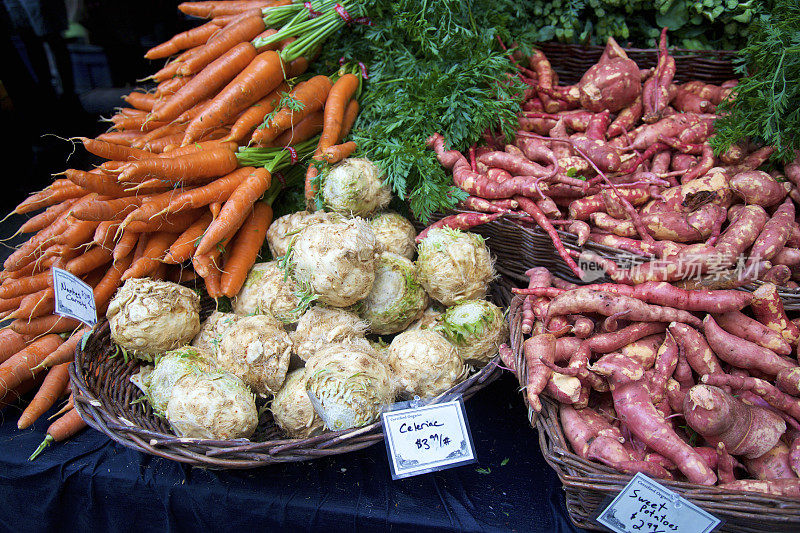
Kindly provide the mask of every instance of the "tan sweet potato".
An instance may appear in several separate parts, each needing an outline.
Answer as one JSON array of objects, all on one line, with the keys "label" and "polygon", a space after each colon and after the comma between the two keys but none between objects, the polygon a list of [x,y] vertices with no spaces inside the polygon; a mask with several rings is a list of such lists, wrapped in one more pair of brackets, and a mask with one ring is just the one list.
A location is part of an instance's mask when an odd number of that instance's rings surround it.
[{"label": "tan sweet potato", "polygon": [[710,444],[715,446],[722,441],[731,454],[754,458],[762,456],[775,446],[786,429],[786,424],[780,416],[766,409],[760,407],[748,405],[718,387],[702,384],[691,388],[684,399],[683,410],[685,419],[689,426],[700,434]]}]

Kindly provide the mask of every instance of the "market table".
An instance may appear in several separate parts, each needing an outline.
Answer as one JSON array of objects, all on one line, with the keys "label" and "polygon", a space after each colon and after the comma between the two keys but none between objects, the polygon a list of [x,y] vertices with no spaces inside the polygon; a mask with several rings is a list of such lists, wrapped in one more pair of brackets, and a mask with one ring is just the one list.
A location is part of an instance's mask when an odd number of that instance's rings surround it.
[{"label": "market table", "polygon": [[378,445],[353,453],[306,462],[285,464],[244,471],[217,471],[195,468],[130,450],[89,428],[66,442],[53,445],[32,462],[26,460],[43,439],[48,423],[43,416],[29,430],[17,430],[18,406],[3,409],[0,440],[0,530],[27,531],[143,531],[231,531],[248,527],[263,530],[271,528],[350,530],[503,531],[582,532],[569,521],[560,482],[539,451],[536,431],[529,426],[514,378],[508,373],[465,403],[476,447],[478,463],[396,481],[391,479],[384,446]]}]

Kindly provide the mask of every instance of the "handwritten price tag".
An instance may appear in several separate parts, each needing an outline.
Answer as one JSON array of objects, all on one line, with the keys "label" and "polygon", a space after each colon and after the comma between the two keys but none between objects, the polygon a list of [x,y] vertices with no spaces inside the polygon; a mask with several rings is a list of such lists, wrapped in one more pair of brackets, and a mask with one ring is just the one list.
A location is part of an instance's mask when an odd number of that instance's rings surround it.
[{"label": "handwritten price tag", "polygon": [[[382,413],[387,451],[393,479],[397,479],[475,462],[475,454],[471,435],[464,411],[463,401],[460,396],[452,401],[431,405],[416,406],[413,401],[395,405],[393,410]],[[409,408],[401,407],[410,404]]]},{"label": "handwritten price tag", "polygon": [[94,325],[97,321],[97,316],[93,291],[91,287],[69,272],[58,268],[52,268],[55,303],[55,314],[76,319],[90,326]]},{"label": "handwritten price tag", "polygon": [[684,533],[709,533],[719,524],[720,520],[643,474],[637,473],[620,493],[598,517],[597,521],[617,533],[632,533],[636,532],[659,533],[679,532]]}]

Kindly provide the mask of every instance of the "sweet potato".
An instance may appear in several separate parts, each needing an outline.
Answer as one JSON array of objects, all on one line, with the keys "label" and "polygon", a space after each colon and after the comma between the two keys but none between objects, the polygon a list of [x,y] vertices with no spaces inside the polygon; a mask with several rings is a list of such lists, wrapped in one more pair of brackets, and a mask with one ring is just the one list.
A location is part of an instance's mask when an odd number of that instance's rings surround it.
[{"label": "sweet potato", "polygon": [[758,205],[748,205],[740,211],[738,218],[732,222],[720,237],[715,246],[719,268],[724,268],[732,266],[746,249],[751,246],[762,230],[768,219],[766,211]]},{"label": "sweet potato", "polygon": [[556,337],[550,334],[545,333],[531,337],[524,342],[523,351],[527,365],[527,385],[525,391],[529,405],[538,412],[541,411],[542,405],[539,396],[545,388],[551,376],[551,370],[541,362],[543,358],[553,363],[555,358],[556,342]]},{"label": "sweet potato", "polygon": [[545,389],[545,393],[562,404],[572,405],[576,408],[584,407],[588,402],[588,388],[584,387],[578,378],[561,374],[556,372],[551,372],[551,376],[547,382]]},{"label": "sweet potato", "polygon": [[658,350],[654,366],[654,371],[651,376],[649,388],[653,404],[657,404],[665,398],[666,383],[675,370],[678,362],[678,345],[675,339],[668,331],[665,336],[664,342]]},{"label": "sweet potato", "polygon": [[[588,220],[592,213],[605,211],[606,207],[606,202],[603,194],[597,194],[578,199],[571,202],[569,208],[569,218],[579,220]],[[650,199],[650,195],[647,189],[635,187],[637,188],[625,188],[619,189],[619,194],[634,206],[638,206],[644,204]]]},{"label": "sweet potato", "polygon": [[800,419],[800,399],[795,398],[778,389],[770,383],[764,380],[750,376],[725,374],[709,376],[702,376],[702,381],[711,385],[720,387],[725,386],[731,387],[733,391],[750,391],[762,398],[772,407],[783,412],[796,419]]},{"label": "sweet potato", "polygon": [[654,366],[658,351],[664,341],[665,336],[662,332],[658,334],[649,335],[626,345],[618,349],[619,353],[637,362],[642,366],[644,370],[648,370]]},{"label": "sweet potato", "polygon": [[673,98],[675,88],[671,84],[676,71],[675,59],[669,54],[666,44],[666,38],[667,28],[663,28],[659,41],[659,47],[658,62],[652,75],[644,84],[642,92],[643,112],[642,121],[649,124],[656,122],[661,118],[663,112]]},{"label": "sweet potato", "polygon": [[800,265],[800,249],[793,247],[784,247],[777,252],[775,256],[771,259],[771,262],[776,265],[783,265],[793,267]]},{"label": "sweet potato", "polygon": [[748,204],[759,205],[763,207],[768,207],[779,204],[786,196],[788,192],[782,183],[776,181],[772,176],[765,172],[757,170],[749,170],[735,175],[731,178],[729,184],[730,188]]},{"label": "sweet potato", "polygon": [[716,108],[713,102],[698,95],[688,91],[678,85],[673,88],[673,97],[671,104],[676,110],[681,112],[702,113],[707,113],[714,112]]},{"label": "sweet potato", "polygon": [[628,131],[632,130],[641,117],[643,112],[643,107],[641,94],[630,104],[619,112],[613,122],[610,124],[606,133],[608,138],[616,137]]},{"label": "sweet potato", "polygon": [[773,266],[758,276],[761,281],[781,286],[785,286],[791,278],[792,274],[792,269],[786,265],[778,264]]},{"label": "sweet potato", "polygon": [[751,259],[772,259],[784,246],[789,237],[795,218],[795,208],[792,199],[786,199],[775,211],[770,219],[767,221],[759,235],[753,243],[750,253]]},{"label": "sweet potato", "polygon": [[720,359],[736,367],[743,369],[755,369],[767,375],[774,376],[785,368],[792,368],[794,365],[781,357],[773,351],[729,333],[722,329],[711,316],[707,315],[703,322],[703,331],[710,347]]},{"label": "sweet potato", "polygon": [[773,351],[778,354],[783,355],[790,355],[792,352],[792,347],[779,333],[772,330],[755,320],[750,318],[738,311],[730,311],[730,312],[719,314],[714,314],[713,316],[719,326],[729,333]]},{"label": "sweet potato", "polygon": [[713,485],[716,481],[716,476],[696,451],[678,436],[651,402],[648,387],[639,379],[643,373],[639,365],[618,355],[610,354],[603,357],[591,366],[594,371],[607,377],[611,386],[615,410],[620,420],[630,432],[653,450],[673,462],[691,482],[708,485]]},{"label": "sweet potato", "polygon": [[596,435],[580,415],[576,409],[569,405],[563,403],[559,405],[559,419],[566,438],[575,454],[583,458],[587,458],[589,443]]},{"label": "sweet potato", "polygon": [[601,61],[590,68],[583,76],[577,86],[580,93],[580,103],[583,108],[593,112],[600,112],[605,110],[616,112],[628,106],[641,94],[642,86],[638,67],[635,62],[625,57],[614,57],[605,61]]},{"label": "sweet potato", "polygon": [[789,479],[798,479],[791,467],[789,454],[790,450],[788,446],[779,440],[775,446],[765,454],[755,459],[745,459],[744,464],[749,473],[757,479],[762,480]]},{"label": "sweet potato", "polygon": [[636,460],[631,457],[630,454],[621,443],[609,437],[603,436],[597,436],[592,441],[588,448],[586,458],[600,462],[621,472],[629,474],[633,474],[640,472],[654,478],[671,480],[675,478],[663,466],[652,460]]},{"label": "sweet potato", "polygon": [[647,304],[635,298],[611,294],[601,291],[596,291],[581,288],[561,294],[552,300],[548,309],[546,320],[554,316],[571,314],[596,313],[606,316],[628,311],[626,318],[631,321],[664,322],[677,321],[699,326],[702,322],[689,312],[668,307]]},{"label": "sweet potato", "polygon": [[762,456],[775,446],[786,429],[786,423],[776,414],[760,407],[748,405],[718,387],[702,384],[691,388],[684,399],[683,411],[686,422],[710,444],[715,446],[722,441],[731,454],[744,456],[751,459]]},{"label": "sweet potato", "polygon": [[794,324],[787,317],[781,300],[775,285],[770,283],[765,283],[753,292],[753,299],[751,303],[751,309],[755,318],[760,322],[769,328],[781,334],[786,341],[793,345],[797,344],[800,337],[800,329]]}]

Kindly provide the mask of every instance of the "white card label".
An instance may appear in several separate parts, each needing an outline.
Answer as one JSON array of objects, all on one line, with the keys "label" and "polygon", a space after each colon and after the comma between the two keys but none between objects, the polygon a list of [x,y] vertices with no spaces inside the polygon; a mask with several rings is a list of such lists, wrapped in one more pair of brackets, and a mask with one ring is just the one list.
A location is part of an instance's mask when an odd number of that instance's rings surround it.
[{"label": "white card label", "polygon": [[382,413],[387,451],[393,479],[397,479],[475,462],[476,458],[472,438],[466,418],[461,396],[451,401],[430,405],[425,405],[393,410]]},{"label": "white card label", "polygon": [[58,268],[52,268],[55,305],[55,314],[76,319],[90,326],[96,325],[97,317],[93,289],[87,284],[69,272]]},{"label": "white card label", "polygon": [[718,519],[687,500],[641,473],[637,473],[632,479],[598,517],[597,521],[617,533],[668,533],[672,532],[689,533],[709,533],[720,523]]}]

